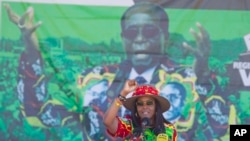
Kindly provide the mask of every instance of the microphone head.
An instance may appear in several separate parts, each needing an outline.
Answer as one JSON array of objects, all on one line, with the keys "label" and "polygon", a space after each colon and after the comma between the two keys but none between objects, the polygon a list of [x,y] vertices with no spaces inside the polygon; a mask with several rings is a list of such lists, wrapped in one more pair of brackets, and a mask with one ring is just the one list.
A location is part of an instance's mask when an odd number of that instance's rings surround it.
[{"label": "microphone head", "polygon": [[150,125],[150,119],[148,117],[144,117],[143,119],[142,117],[142,126],[145,126],[143,127],[148,126]]}]

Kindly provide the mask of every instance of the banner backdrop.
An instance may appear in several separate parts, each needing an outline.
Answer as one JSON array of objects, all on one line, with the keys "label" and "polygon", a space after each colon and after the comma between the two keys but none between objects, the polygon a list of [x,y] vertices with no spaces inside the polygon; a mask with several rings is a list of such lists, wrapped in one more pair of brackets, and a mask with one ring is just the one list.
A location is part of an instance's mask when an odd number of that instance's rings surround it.
[{"label": "banner backdrop", "polygon": [[[0,140],[30,140],[34,141],[47,140],[68,140],[77,141],[82,140],[86,141],[97,140],[116,140],[107,134],[102,121],[103,115],[112,101],[119,93],[125,80],[133,78],[130,72],[133,67],[127,62],[129,54],[123,46],[121,32],[121,17],[127,8],[134,3],[130,0],[127,5],[100,4],[76,3],[66,3],[15,2],[5,2],[1,3],[1,27],[0,59],[1,63],[0,100]],[[241,7],[244,2],[237,5],[227,5],[232,9],[223,7],[204,7],[204,3],[194,8],[192,4],[187,5],[172,3],[162,5],[169,17],[169,38],[165,50],[165,56],[189,69],[171,69],[163,63],[153,76],[145,75],[150,84],[154,84],[160,91],[162,96],[166,95],[172,105],[169,112],[164,113],[164,117],[175,125],[178,132],[178,141],[212,140],[229,141],[229,124],[250,124],[250,18],[249,5],[246,1],[245,6]],[[198,31],[196,24],[199,23],[208,31],[210,48],[208,60],[209,78],[202,81],[201,85],[195,84],[199,75],[195,75],[191,68],[195,60],[195,55],[183,47],[182,43],[186,42],[195,48],[197,44],[195,39],[189,31],[191,30]],[[42,24],[28,31],[24,26],[28,26],[29,21],[19,21],[19,25],[13,23],[5,7],[7,3],[12,11],[21,17],[26,10],[35,11],[30,23],[36,24],[42,22]],[[128,111],[121,108],[120,116],[125,116]],[[30,34],[34,29],[37,36],[30,39]],[[33,49],[38,46],[38,50]],[[14,20],[16,16],[12,15]]]}]

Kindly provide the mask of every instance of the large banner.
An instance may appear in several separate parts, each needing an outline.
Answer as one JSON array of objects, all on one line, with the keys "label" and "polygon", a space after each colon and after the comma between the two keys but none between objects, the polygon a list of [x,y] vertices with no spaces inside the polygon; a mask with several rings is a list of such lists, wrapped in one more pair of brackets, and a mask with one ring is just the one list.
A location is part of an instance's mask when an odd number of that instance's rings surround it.
[{"label": "large banner", "polygon": [[[0,70],[1,74],[0,89],[0,140],[13,141],[39,141],[43,140],[64,141],[97,141],[120,140],[110,136],[107,132],[102,121],[104,113],[112,102],[118,95],[127,79],[134,79],[140,75],[146,79],[144,83],[152,84],[171,102],[171,108],[163,114],[166,119],[174,124],[178,132],[178,141],[229,141],[229,125],[236,124],[250,124],[250,19],[249,2],[228,0],[227,5],[214,2],[185,0],[181,2],[167,1],[158,2],[168,15],[166,26],[159,24],[158,27],[144,26],[137,29],[135,26],[128,27],[121,23],[123,14],[129,7],[139,4],[141,1],[123,0],[119,2],[114,0],[98,1],[61,1],[50,1],[1,1],[0,44]],[[143,47],[147,42],[154,43],[162,33],[165,38],[158,41],[164,48],[160,49],[147,49]],[[134,54],[144,53],[145,51],[152,60],[159,59],[153,63],[139,62],[143,55],[136,58]],[[131,113],[122,107],[117,116],[126,116]],[[140,44],[137,51],[133,51],[133,44]],[[142,22],[142,18],[138,18],[138,23]]]}]

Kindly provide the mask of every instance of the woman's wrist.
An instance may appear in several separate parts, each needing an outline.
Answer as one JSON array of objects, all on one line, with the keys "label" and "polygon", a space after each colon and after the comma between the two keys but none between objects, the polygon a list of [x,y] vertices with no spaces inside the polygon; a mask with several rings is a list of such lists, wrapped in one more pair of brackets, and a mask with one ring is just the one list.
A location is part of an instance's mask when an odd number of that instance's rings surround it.
[{"label": "woman's wrist", "polygon": [[126,101],[126,97],[121,94],[119,94],[117,98],[122,102]]},{"label": "woman's wrist", "polygon": [[115,101],[116,106],[121,107],[123,105],[121,101],[120,102],[119,98],[115,98],[114,103]]},{"label": "woman's wrist", "polygon": [[124,97],[126,97],[127,93],[126,91],[122,90],[119,95],[120,95]]}]

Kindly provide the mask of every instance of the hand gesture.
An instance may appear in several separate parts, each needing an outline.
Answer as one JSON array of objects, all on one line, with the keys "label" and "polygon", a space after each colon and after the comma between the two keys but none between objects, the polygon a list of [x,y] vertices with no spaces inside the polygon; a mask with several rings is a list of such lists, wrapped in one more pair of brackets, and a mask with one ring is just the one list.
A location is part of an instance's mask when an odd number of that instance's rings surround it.
[{"label": "hand gesture", "polygon": [[185,42],[183,42],[183,47],[190,51],[194,54],[196,58],[194,66],[194,71],[197,76],[198,79],[201,80],[206,79],[210,72],[208,65],[208,60],[210,53],[210,40],[208,32],[206,31],[200,23],[196,23],[196,25],[199,30],[199,32],[195,32],[193,28],[190,29],[190,33],[193,35],[196,40],[196,42],[197,48],[192,47],[192,46]]},{"label": "hand gesture", "polygon": [[8,14],[9,20],[18,26],[20,29],[25,31],[25,33],[30,34],[34,32],[42,23],[41,21],[40,21],[34,25],[33,25],[34,9],[31,7],[28,8],[25,13],[21,16],[20,16],[14,12],[8,4],[5,4],[4,7],[5,7]]},{"label": "hand gesture", "polygon": [[10,6],[7,4],[4,5],[4,6],[8,14],[9,20],[13,23],[18,26],[21,31],[22,35],[22,38],[24,42],[27,49],[26,50],[27,52],[31,52],[34,53],[34,49],[38,49],[39,45],[38,44],[38,40],[36,36],[34,31],[43,23],[40,20],[38,23],[34,24],[33,25],[34,9],[31,7],[30,6],[22,16],[20,16],[12,10]]},{"label": "hand gesture", "polygon": [[121,92],[121,95],[125,97],[131,92],[134,91],[138,84],[137,84],[136,80],[127,80],[125,83],[123,88]]}]

